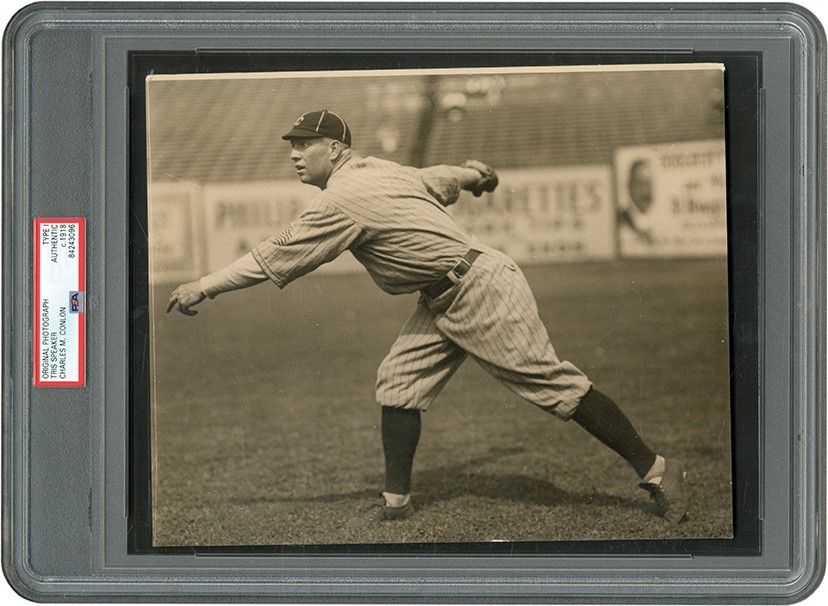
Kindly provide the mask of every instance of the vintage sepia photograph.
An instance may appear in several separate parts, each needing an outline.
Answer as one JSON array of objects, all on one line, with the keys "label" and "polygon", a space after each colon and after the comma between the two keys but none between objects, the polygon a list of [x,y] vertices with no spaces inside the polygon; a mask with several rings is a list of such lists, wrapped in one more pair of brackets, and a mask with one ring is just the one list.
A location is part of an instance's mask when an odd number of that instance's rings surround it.
[{"label": "vintage sepia photograph", "polygon": [[153,74],[146,79],[146,109],[151,539],[153,548],[202,547],[565,542],[665,539],[729,539],[734,535],[724,67],[715,63],[291,72]]}]

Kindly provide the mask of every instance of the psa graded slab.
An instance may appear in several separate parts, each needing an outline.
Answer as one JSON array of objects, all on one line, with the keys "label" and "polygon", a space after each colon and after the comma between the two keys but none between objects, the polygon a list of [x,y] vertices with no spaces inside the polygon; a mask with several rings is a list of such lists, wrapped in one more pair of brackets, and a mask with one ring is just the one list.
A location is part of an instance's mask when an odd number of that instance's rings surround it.
[{"label": "psa graded slab", "polygon": [[29,6],[14,17],[5,36],[4,307],[4,570],[14,590],[36,601],[220,601],[589,602],[786,603],[807,597],[821,581],[824,567],[824,328],[825,37],[817,19],[793,5],[603,5],[398,5],[43,4]]}]

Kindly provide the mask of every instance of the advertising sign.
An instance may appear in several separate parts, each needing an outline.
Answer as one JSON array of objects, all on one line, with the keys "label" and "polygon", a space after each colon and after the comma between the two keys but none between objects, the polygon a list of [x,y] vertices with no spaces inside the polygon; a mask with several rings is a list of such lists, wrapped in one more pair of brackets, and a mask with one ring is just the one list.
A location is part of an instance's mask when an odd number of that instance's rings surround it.
[{"label": "advertising sign", "polygon": [[654,146],[619,148],[615,156],[616,183],[618,195],[618,235],[620,255],[631,257],[682,257],[727,256],[726,185],[725,148],[723,141],[699,141]]},{"label": "advertising sign", "polygon": [[190,183],[154,182],[149,189],[149,210],[150,274],[153,282],[158,283],[187,281],[194,279],[201,275],[203,269],[201,213],[201,190],[199,186]]},{"label": "advertising sign", "polygon": [[615,256],[615,212],[611,192],[611,169],[605,165],[511,170],[498,171],[500,182],[496,190],[477,199],[465,191],[450,209],[459,222],[483,243],[503,251],[520,263],[531,263],[607,259]]},{"label": "advertising sign", "polygon": [[[206,273],[212,272],[223,267],[249,252],[261,242],[272,236],[278,236],[296,218],[319,190],[294,180],[280,180],[276,181],[208,185],[204,187],[204,216],[206,241],[210,243],[206,253],[207,264]],[[321,267],[316,271],[358,271],[362,266],[347,252],[334,261]]]}]

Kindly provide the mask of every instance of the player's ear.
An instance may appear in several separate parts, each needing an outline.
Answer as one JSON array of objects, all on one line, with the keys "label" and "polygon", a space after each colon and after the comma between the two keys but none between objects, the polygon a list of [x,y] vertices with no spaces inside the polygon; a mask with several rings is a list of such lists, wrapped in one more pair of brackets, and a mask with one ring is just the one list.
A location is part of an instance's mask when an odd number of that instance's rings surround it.
[{"label": "player's ear", "polygon": [[337,140],[331,139],[329,143],[330,156],[331,160],[338,160],[341,155],[343,148],[342,144]]}]

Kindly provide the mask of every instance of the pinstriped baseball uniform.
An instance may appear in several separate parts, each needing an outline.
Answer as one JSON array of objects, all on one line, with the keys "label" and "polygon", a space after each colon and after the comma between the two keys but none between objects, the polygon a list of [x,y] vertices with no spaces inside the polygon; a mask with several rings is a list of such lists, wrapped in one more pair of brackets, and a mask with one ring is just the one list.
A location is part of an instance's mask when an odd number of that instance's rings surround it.
[{"label": "pinstriped baseball uniform", "polygon": [[521,271],[507,256],[477,243],[442,206],[455,200],[460,189],[456,181],[433,173],[370,157],[349,160],[332,174],[325,188],[285,232],[260,244],[252,253],[265,275],[281,287],[350,249],[382,290],[395,295],[424,289],[441,279],[471,247],[482,252],[464,278],[435,299],[424,295],[380,367],[377,382],[377,401],[384,406],[425,410],[468,355],[516,394],[567,419],[592,384],[573,364],[558,359],[538,314],[534,297]]},{"label": "pinstriped baseball uniform", "polygon": [[283,233],[262,243],[252,253],[270,278],[282,287],[298,277],[335,258],[348,249],[364,265],[375,282],[385,291],[391,294],[411,293],[428,286],[442,277],[471,246],[474,240],[427,190],[419,169],[404,167],[392,162],[369,157],[362,159],[352,159],[332,174],[325,189],[316,196],[298,219]]}]

